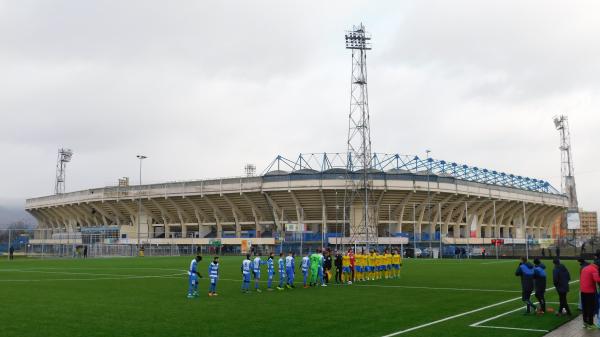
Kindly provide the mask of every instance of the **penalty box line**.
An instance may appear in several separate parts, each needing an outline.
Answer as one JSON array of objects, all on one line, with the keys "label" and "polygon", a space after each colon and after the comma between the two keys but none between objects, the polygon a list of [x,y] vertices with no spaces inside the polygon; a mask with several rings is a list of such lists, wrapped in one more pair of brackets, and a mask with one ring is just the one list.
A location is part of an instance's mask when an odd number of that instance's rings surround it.
[{"label": "penalty box line", "polygon": [[[399,335],[441,323],[461,317],[465,316],[481,311],[515,301],[521,299],[521,297],[517,297],[507,300],[503,301],[493,304],[482,307],[458,314],[450,316],[434,321],[406,329],[402,330],[385,335],[381,337],[390,337]],[[575,283],[580,281],[579,280],[569,282],[569,284]],[[555,289],[555,287],[545,289],[547,291]]]},{"label": "penalty box line", "polygon": [[[469,325],[470,327],[479,328],[505,329],[510,330],[532,331],[541,332],[549,332],[549,330],[540,329],[524,328],[511,327],[501,326],[483,325],[481,324],[486,323],[496,319],[510,314],[523,309],[524,308],[520,307],[506,312]],[[547,302],[547,304],[559,304],[559,302]],[[577,303],[568,303],[571,305],[577,305]],[[538,304],[539,302],[533,303]]]}]

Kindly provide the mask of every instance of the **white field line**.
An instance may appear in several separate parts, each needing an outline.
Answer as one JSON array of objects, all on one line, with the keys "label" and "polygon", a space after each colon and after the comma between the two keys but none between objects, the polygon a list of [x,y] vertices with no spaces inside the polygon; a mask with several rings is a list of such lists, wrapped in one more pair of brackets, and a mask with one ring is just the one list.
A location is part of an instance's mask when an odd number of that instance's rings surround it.
[{"label": "white field line", "polygon": [[[481,325],[483,324],[512,313],[523,309],[522,305],[521,307],[506,312],[489,318],[469,325],[470,327],[479,328],[505,329],[510,330],[534,331],[539,332],[549,332],[549,330],[537,329],[509,327],[501,326]],[[548,304],[559,304],[559,302],[545,302]],[[574,305],[576,303],[569,303],[570,305]],[[533,304],[537,304],[537,302]]]},{"label": "white field line", "polygon": [[505,263],[513,263],[518,264],[518,261],[514,260],[502,260],[500,261],[496,261],[480,263],[482,265],[496,264]]},{"label": "white field line", "polygon": [[[4,280],[0,279],[0,282],[38,282],[61,281],[87,281],[110,280],[120,280],[137,279],[160,278],[175,278],[174,276],[179,276],[182,274],[178,273],[177,274],[159,275],[135,275],[133,276],[129,275],[125,275],[121,277],[112,277],[90,278],[69,278],[47,279],[6,279]],[[176,278],[180,280],[180,277]]]},{"label": "white field line", "polygon": [[526,328],[505,327],[503,326],[485,326],[479,325],[481,326],[474,326],[472,327],[479,328],[485,328],[498,329],[515,330],[524,331],[543,332],[549,332],[549,330],[538,329]]},{"label": "white field line", "polygon": [[415,289],[438,290],[464,291],[488,292],[497,292],[516,293],[520,293],[520,291],[514,290],[490,289],[468,288],[461,288],[441,287],[437,287],[415,286],[393,285],[381,285],[353,284],[359,287],[370,287],[393,288],[398,288]]},{"label": "white field line", "polygon": [[44,274],[53,274],[76,275],[82,275],[105,276],[109,276],[118,277],[120,276],[125,277],[131,277],[140,276],[140,275],[118,274],[95,273],[78,272],[58,271],[46,271],[30,269],[31,270],[20,270],[14,269],[16,270],[8,270],[6,271],[14,272]]},{"label": "white field line", "polygon": [[[518,297],[511,299],[500,302],[486,306],[475,309],[469,311],[454,315],[446,317],[441,319],[416,326],[406,329],[391,333],[382,337],[390,337],[395,336],[416,330],[447,321],[451,320],[477,312],[481,311],[498,306],[517,300],[521,299],[521,297]],[[579,280],[575,280],[570,282],[570,284],[574,283],[579,282]],[[553,287],[546,289],[546,291],[552,290],[555,288]]]},{"label": "white field line", "polygon": [[183,271],[179,268],[169,268],[147,267],[31,267],[29,268],[7,269],[0,269],[0,272],[9,271],[17,271],[40,270],[60,270],[58,271],[67,270],[151,270],[174,271]]}]

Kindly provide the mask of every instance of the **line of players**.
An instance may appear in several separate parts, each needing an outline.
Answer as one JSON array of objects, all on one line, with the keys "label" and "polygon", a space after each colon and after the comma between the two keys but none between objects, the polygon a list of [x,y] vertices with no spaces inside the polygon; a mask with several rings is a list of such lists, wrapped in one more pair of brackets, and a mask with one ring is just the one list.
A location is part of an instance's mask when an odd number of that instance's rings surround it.
[{"label": "line of players", "polygon": [[[399,278],[402,259],[397,250],[392,250],[391,254],[387,248],[381,256],[372,250],[369,255],[363,252],[355,255],[353,250],[349,249],[343,256],[338,251],[335,256],[336,278],[336,283],[342,282],[350,284],[354,281],[362,281],[395,278]],[[301,262],[300,268],[303,278],[303,287],[319,286],[327,287],[327,281],[331,280],[331,272],[332,266],[330,250],[325,250],[325,255],[319,247],[314,254],[306,253]],[[255,291],[262,292],[259,286],[261,275],[261,266],[267,265],[267,290],[272,291],[275,272],[274,253],[270,253],[266,261],[262,260],[260,252],[257,252],[253,260],[249,253],[241,264],[242,282],[242,292],[246,293],[250,292],[250,282],[253,277]],[[288,252],[286,258],[281,252],[277,264],[277,269],[279,276],[279,282],[276,289],[295,288],[295,252]],[[203,259],[200,255],[191,261],[188,273],[189,277],[188,298],[198,297],[198,280],[201,276],[197,269],[197,264]],[[216,291],[217,281],[219,277],[219,258],[215,257],[209,265],[208,272],[210,281],[209,296],[218,296]]]},{"label": "line of players", "polygon": [[[251,255],[247,254],[241,265],[242,279],[242,292],[249,293],[251,278],[254,278],[254,287],[256,292],[262,292],[259,286],[261,275],[261,265],[267,265],[267,290],[271,291],[275,289],[280,290],[287,288],[295,288],[295,253],[289,251],[286,257],[283,253],[279,253],[279,258],[277,262],[277,269],[279,276],[279,284],[274,289],[273,284],[275,273],[275,255],[271,252],[266,261],[262,260],[260,251],[251,260]],[[318,281],[323,286],[327,286],[323,280],[324,274],[324,265],[325,258],[320,248],[316,252],[310,255],[308,253],[302,258],[301,265],[301,270],[303,277],[304,288],[308,287],[309,271],[310,269],[310,286],[316,286]]]},{"label": "line of players", "polygon": [[400,269],[402,265],[402,258],[398,251],[385,249],[384,254],[379,254],[373,250],[368,254],[365,254],[364,249],[360,254],[356,254],[350,249],[342,258],[342,263],[343,281],[351,284],[355,281],[364,281],[396,278],[400,278]]}]

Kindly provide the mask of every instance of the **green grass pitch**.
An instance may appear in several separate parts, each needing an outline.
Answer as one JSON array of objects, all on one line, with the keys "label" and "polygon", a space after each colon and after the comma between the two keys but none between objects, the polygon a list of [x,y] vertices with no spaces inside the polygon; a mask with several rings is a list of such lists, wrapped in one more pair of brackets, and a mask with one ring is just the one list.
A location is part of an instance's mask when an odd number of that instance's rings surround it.
[{"label": "green grass pitch", "polygon": [[[0,260],[0,336],[61,336],[342,336],[383,336],[403,331],[399,336],[540,336],[566,322],[566,318],[559,318],[550,314],[540,317],[534,315],[524,316],[522,310],[512,311],[521,307],[518,278],[513,275],[518,262],[503,260],[405,260],[401,279],[363,282],[349,285],[245,294],[241,294],[240,257],[222,257],[217,297],[207,297],[208,281],[206,276],[209,256],[201,262],[199,270],[205,277],[200,282],[201,297],[191,300],[186,298],[187,282],[186,270],[192,257],[144,257],[77,260],[67,259],[19,259],[12,261]],[[578,265],[573,261],[566,261],[573,279],[578,280]],[[575,303],[578,297],[578,283],[573,283],[568,302]],[[547,292],[547,302],[557,302],[558,297],[553,289]],[[552,261],[545,261],[549,273],[548,287],[552,287]],[[296,285],[303,281],[298,272]],[[571,305],[573,312],[577,313],[576,305]],[[266,282],[260,285],[265,291]]]}]

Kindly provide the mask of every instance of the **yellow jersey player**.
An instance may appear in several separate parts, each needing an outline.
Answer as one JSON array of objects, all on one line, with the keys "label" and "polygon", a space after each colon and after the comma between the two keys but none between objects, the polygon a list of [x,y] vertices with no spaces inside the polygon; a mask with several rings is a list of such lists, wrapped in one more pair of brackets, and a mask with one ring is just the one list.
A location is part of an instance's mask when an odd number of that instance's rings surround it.
[{"label": "yellow jersey player", "polygon": [[377,276],[377,280],[382,279],[383,271],[384,265],[385,267],[384,256],[380,254],[378,254],[377,257],[377,271],[378,269]]},{"label": "yellow jersey player", "polygon": [[350,256],[346,253],[342,258],[342,278],[343,282],[351,283],[351,277],[350,260]]},{"label": "yellow jersey player", "polygon": [[366,279],[369,280],[374,280],[374,266],[375,260],[374,251],[371,251],[369,255],[366,256]]},{"label": "yellow jersey player", "polygon": [[384,256],[385,258],[385,268],[384,272],[385,274],[385,278],[387,279],[391,278],[392,264],[392,260],[391,255],[388,249],[386,249],[385,252]]},{"label": "yellow jersey player", "polygon": [[391,256],[392,262],[392,269],[393,267],[392,273],[393,277],[398,278],[400,277],[400,268],[402,264],[402,258],[397,250],[392,251],[392,258]]},{"label": "yellow jersey player", "polygon": [[356,260],[355,273],[356,271],[355,280],[358,281],[362,281],[362,277],[364,270],[364,266],[362,261],[363,259],[364,253],[362,250],[361,253],[355,255]]}]

